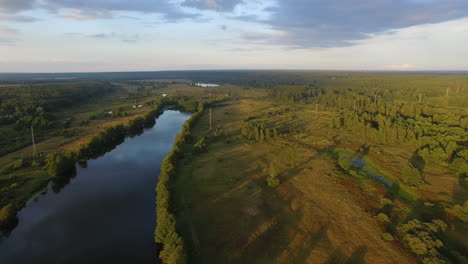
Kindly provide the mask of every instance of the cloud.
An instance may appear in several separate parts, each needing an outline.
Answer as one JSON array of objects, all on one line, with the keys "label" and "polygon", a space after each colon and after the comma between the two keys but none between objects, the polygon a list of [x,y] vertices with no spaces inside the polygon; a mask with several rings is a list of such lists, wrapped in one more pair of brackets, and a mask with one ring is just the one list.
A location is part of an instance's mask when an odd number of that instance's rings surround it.
[{"label": "cloud", "polygon": [[241,38],[250,41],[263,41],[267,40],[272,39],[273,36],[269,34],[265,33],[255,32],[244,32],[241,34]]},{"label": "cloud", "polygon": [[0,25],[0,46],[6,46],[4,45],[10,46],[14,45],[17,40],[19,40],[14,37],[18,32],[17,30],[7,26]]},{"label": "cloud", "polygon": [[50,10],[70,9],[74,10],[72,14],[67,14],[69,18],[81,20],[85,19],[104,18],[110,18],[112,17],[111,13],[118,11],[130,11],[146,13],[155,13],[162,14],[167,21],[174,21],[186,18],[194,18],[199,15],[183,12],[180,7],[176,5],[170,0],[135,0],[131,1],[115,0],[89,0],[85,1],[81,0],[47,0],[44,6]]},{"label": "cloud", "polygon": [[60,15],[60,17],[73,20],[80,20],[101,19],[106,19],[111,18],[114,16],[109,11],[103,10],[98,10],[94,11],[90,10],[85,11],[81,10],[74,10],[70,12],[62,15]]},{"label": "cloud", "polygon": [[186,0],[181,4],[184,6],[200,9],[205,10],[214,10],[224,12],[233,11],[236,6],[243,3],[245,1],[241,0]]},{"label": "cloud", "polygon": [[416,68],[416,66],[411,64],[395,64],[393,65],[389,65],[384,67],[385,69],[406,71],[407,70],[411,70]]},{"label": "cloud", "polygon": [[464,0],[430,0],[426,1],[418,0],[402,0],[398,1],[390,0],[355,0],[351,1],[331,0],[324,1],[318,0],[291,0],[287,1],[278,1],[277,6],[266,9],[271,13],[271,17],[264,22],[276,30],[285,33],[283,37],[274,39],[277,44],[306,48],[313,47],[331,47],[352,45],[353,40],[365,39],[374,34],[383,32],[393,29],[403,28],[415,25],[430,23],[436,23],[451,20],[468,16],[468,2]]},{"label": "cloud", "polygon": [[122,42],[133,43],[137,42],[141,40],[141,36],[138,34],[124,34],[112,32],[110,33],[100,33],[88,35],[86,36],[90,38],[101,39],[116,39],[122,41]]},{"label": "cloud", "polygon": [[7,26],[0,25],[0,35],[11,35],[19,33],[17,31],[17,30]]},{"label": "cloud", "polygon": [[4,46],[5,45],[10,46],[15,45],[13,44],[17,41],[15,39],[0,37],[0,46]]},{"label": "cloud", "polygon": [[[32,10],[38,8],[44,8],[50,11],[58,13],[62,10],[72,11],[61,16],[72,19],[81,20],[101,18],[112,18],[111,12],[122,11],[132,11],[146,13],[154,13],[161,14],[166,21],[175,21],[186,18],[198,18],[198,14],[184,12],[180,6],[171,0],[134,0],[130,1],[120,0],[0,0],[0,12],[4,18],[11,18],[11,20],[15,20],[12,14],[23,11]],[[32,19],[25,16],[20,17],[15,17],[17,21],[28,22],[25,20]]]},{"label": "cloud", "polygon": [[36,3],[36,0],[0,0],[0,10],[8,12],[14,12],[14,13],[26,10],[32,9]]},{"label": "cloud", "polygon": [[0,20],[18,22],[33,22],[38,21],[38,19],[34,17],[21,15],[8,13],[0,13]]}]

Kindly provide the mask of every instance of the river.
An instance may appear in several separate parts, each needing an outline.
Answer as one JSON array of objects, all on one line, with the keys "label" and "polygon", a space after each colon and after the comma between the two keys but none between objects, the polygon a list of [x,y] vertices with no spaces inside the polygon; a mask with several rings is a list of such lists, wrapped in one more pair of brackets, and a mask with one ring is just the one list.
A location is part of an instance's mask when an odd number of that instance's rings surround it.
[{"label": "river", "polygon": [[89,161],[86,168],[77,167],[77,175],[58,193],[54,193],[50,188],[46,194],[39,197],[19,212],[19,224],[8,237],[0,241],[0,264],[20,263],[24,264],[31,263],[101,263],[143,263],[147,264],[155,262],[155,250],[153,239],[156,220],[155,219],[155,190],[161,162],[173,145],[175,135],[180,132],[183,124],[190,116],[190,114],[167,109],[157,120],[154,128],[146,129],[142,135],[127,139],[113,150],[98,159]]}]

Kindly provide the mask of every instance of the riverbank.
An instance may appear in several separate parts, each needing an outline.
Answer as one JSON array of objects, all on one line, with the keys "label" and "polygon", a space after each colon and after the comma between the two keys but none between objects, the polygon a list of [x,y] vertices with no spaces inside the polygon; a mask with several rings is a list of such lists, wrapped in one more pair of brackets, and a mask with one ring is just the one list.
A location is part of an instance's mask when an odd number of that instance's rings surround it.
[{"label": "riverbank", "polygon": [[86,166],[86,162],[91,159],[95,159],[110,151],[120,144],[127,137],[133,137],[141,134],[145,128],[154,126],[156,118],[161,114],[164,108],[170,105],[178,105],[179,108],[191,110],[186,101],[175,98],[162,98],[155,102],[149,111],[130,120],[124,120],[120,123],[114,124],[97,133],[92,137],[76,146],[75,149],[55,152],[45,155],[39,155],[34,158],[30,157],[21,159],[23,164],[21,168],[24,172],[33,167],[43,176],[41,183],[34,187],[31,192],[24,193],[19,201],[17,196],[13,196],[10,202],[5,202],[3,213],[4,217],[1,218],[0,226],[6,235],[17,225],[16,215],[19,210],[25,206],[27,201],[38,193],[42,193],[49,183],[52,180],[54,190],[58,192],[76,173],[75,165],[77,162],[81,166]]},{"label": "riverbank", "polygon": [[[48,137],[41,136],[43,141],[36,141],[37,154],[32,158],[32,146],[0,157],[0,224],[4,231],[12,228],[15,223],[16,212],[20,209],[34,196],[43,192],[51,180],[46,164],[46,156],[53,153],[71,152],[75,151],[97,134],[111,127],[127,123],[151,110],[154,103],[162,98],[156,89],[139,101],[145,106],[138,109],[132,109],[131,105],[135,101],[128,98],[140,98],[141,92],[133,86],[125,84],[113,84],[118,87],[113,93],[98,98],[94,98],[51,112],[55,119],[51,129],[41,131],[35,128],[35,133],[44,134]],[[112,116],[106,115],[106,109],[113,110],[116,114]],[[9,209],[1,211],[5,207]],[[64,128],[60,129],[63,124]]]},{"label": "riverbank", "polygon": [[191,113],[165,109],[164,113],[159,116],[155,126],[145,129],[141,135],[125,138],[124,142],[99,158],[89,160],[86,167],[77,167],[76,175],[58,194],[51,188],[43,195],[19,212],[19,224],[9,237],[0,243],[0,263],[30,263],[39,259],[46,263],[155,263],[154,247],[155,209],[154,203],[156,194],[153,189],[158,180],[157,176],[162,161],[168,152],[172,149],[176,134],[180,132],[185,121],[190,118]]}]

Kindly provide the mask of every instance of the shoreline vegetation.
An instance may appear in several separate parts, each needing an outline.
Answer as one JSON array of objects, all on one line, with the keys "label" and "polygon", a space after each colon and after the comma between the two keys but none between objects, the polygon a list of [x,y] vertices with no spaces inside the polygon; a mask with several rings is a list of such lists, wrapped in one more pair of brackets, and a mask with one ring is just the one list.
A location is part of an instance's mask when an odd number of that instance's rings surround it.
[{"label": "shoreline vegetation", "polygon": [[166,156],[161,164],[161,171],[158,180],[156,191],[157,196],[156,201],[156,216],[157,222],[154,237],[154,239],[158,246],[158,256],[163,264],[183,264],[188,263],[188,257],[186,251],[186,242],[180,232],[175,210],[176,204],[173,190],[177,173],[177,165],[185,156],[184,147],[188,144],[193,145],[195,150],[201,141],[206,141],[204,137],[200,138],[196,138],[192,135],[191,130],[204,113],[206,108],[225,101],[226,100],[213,100],[206,102],[198,102],[197,110],[184,124],[180,133],[176,135],[173,148]]},{"label": "shoreline vegetation", "polygon": [[184,124],[181,132],[176,136],[173,149],[167,154],[161,164],[161,169],[156,190],[156,216],[157,222],[154,237],[155,242],[160,245],[160,251],[157,255],[163,264],[180,264],[187,263],[187,257],[184,248],[184,240],[177,230],[176,218],[173,211],[171,192],[171,186],[176,175],[176,168],[178,159],[183,157],[183,149],[184,144],[191,143],[193,139],[190,131],[193,125],[202,115],[207,104],[203,103],[199,103],[197,112],[190,117]]}]

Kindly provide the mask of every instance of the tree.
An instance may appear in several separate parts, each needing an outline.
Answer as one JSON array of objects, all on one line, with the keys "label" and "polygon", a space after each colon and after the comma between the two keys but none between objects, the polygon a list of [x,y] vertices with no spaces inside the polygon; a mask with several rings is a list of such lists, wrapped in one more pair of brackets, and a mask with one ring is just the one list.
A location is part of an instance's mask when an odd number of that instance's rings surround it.
[{"label": "tree", "polygon": [[348,171],[352,165],[352,164],[349,158],[340,156],[338,160],[338,163],[340,167],[346,171]]},{"label": "tree", "polygon": [[25,116],[19,120],[17,121],[24,123],[19,127],[28,128],[29,128],[31,133],[31,137],[33,149],[33,159],[37,153],[36,144],[35,145],[34,127],[43,127],[47,126],[48,122],[44,117],[44,112],[43,108],[40,106],[36,108],[35,112],[29,115]]},{"label": "tree", "polygon": [[194,150],[193,148],[194,153],[199,153],[203,152],[206,148],[206,139],[205,137],[201,137],[194,145]]},{"label": "tree", "polygon": [[0,229],[6,229],[13,225],[16,219],[16,211],[14,207],[10,202],[9,204],[8,204],[0,209]]},{"label": "tree", "polygon": [[422,180],[422,178],[417,168],[413,167],[413,166],[410,162],[402,171],[402,177],[404,182],[409,185],[414,186],[421,184]]},{"label": "tree", "polygon": [[49,154],[46,158],[47,165],[46,163],[46,165],[48,173],[50,178],[56,178],[66,176],[74,172],[75,166],[75,159],[73,154],[69,152],[66,153],[57,153]]},{"label": "tree", "polygon": [[279,169],[275,166],[274,165],[270,165],[268,174],[267,181],[268,186],[273,187],[273,188],[279,185],[280,183],[280,179],[279,181],[278,177],[280,173]]}]

